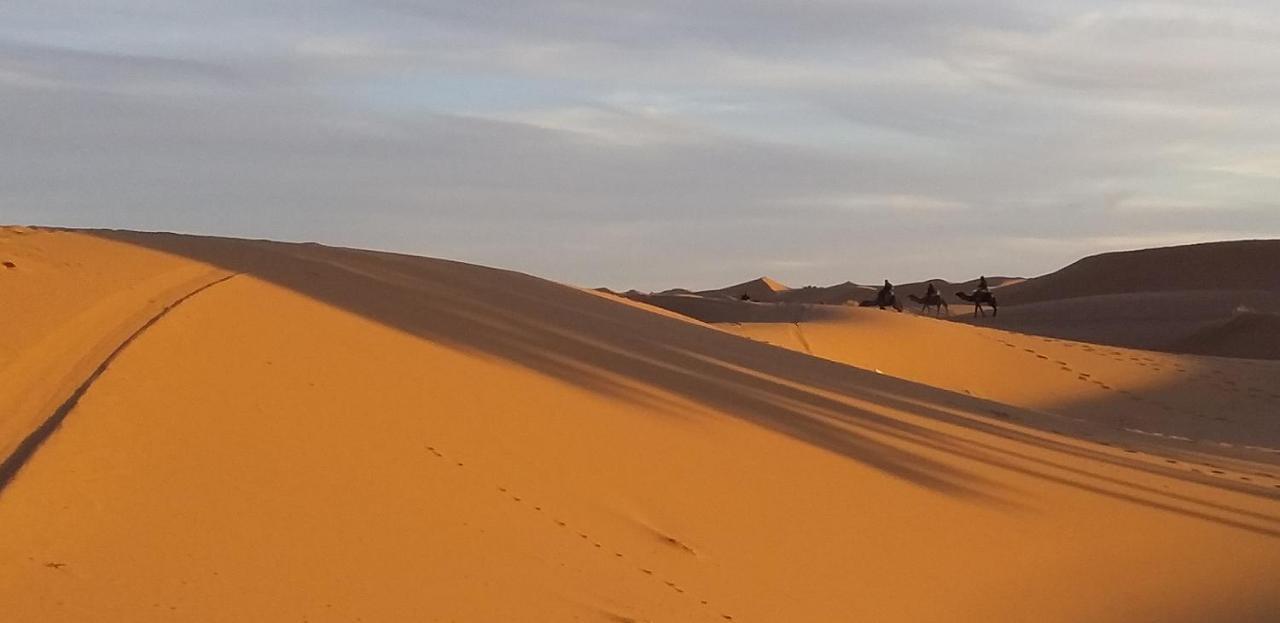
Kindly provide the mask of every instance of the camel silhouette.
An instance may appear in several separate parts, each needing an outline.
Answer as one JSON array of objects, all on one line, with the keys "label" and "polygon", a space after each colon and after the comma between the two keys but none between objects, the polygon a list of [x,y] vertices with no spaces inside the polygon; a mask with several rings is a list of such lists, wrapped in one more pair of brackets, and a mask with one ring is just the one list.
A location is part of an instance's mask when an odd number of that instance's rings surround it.
[{"label": "camel silhouette", "polygon": [[940,293],[935,292],[922,297],[912,294],[908,294],[908,298],[913,302],[921,305],[921,313],[926,313],[930,307],[935,307],[935,315],[940,317],[944,308],[949,313],[949,305]]},{"label": "camel silhouette", "polygon": [[956,296],[962,300],[968,302],[973,303],[975,307],[974,314],[975,318],[980,315],[985,316],[983,309],[983,305],[985,304],[991,307],[993,317],[998,315],[998,305],[996,297],[988,291],[979,290],[971,294],[963,292],[957,292]]},{"label": "camel silhouette", "polygon": [[891,307],[899,312],[903,312],[903,307],[895,294],[891,294],[886,297],[880,296],[874,299],[863,301],[859,303],[859,307],[878,307],[883,310],[887,307]]}]

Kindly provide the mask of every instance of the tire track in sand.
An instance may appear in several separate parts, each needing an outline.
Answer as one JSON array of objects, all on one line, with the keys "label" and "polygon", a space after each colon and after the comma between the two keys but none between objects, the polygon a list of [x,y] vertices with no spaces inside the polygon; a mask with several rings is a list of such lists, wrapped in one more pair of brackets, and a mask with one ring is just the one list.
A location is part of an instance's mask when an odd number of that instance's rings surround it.
[{"label": "tire track in sand", "polygon": [[47,440],[74,408],[96,380],[107,370],[112,362],[134,341],[176,307],[205,290],[222,283],[241,273],[233,273],[224,275],[193,290],[170,302],[126,338],[108,354],[86,379],[79,384],[66,400],[61,403],[38,427],[22,440],[9,456],[0,465],[0,495],[38,448]]},{"label": "tire track in sand", "polygon": [[794,331],[796,337],[803,348],[805,353],[810,355],[814,355],[810,345],[805,336],[800,322],[793,323]]}]

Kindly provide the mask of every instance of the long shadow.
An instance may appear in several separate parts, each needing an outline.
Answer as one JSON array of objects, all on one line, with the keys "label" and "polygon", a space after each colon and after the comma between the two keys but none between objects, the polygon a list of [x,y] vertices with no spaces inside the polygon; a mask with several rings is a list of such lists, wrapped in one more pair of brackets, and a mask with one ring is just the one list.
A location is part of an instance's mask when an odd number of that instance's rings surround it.
[{"label": "long shadow", "polygon": [[[1280,526],[1260,527],[1222,514],[1271,523],[1280,519],[1211,504],[1077,470],[1049,459],[1012,455],[1006,450],[919,418],[1020,441],[1059,452],[1145,469],[1143,465],[1012,429],[982,415],[995,409],[990,403],[737,337],[691,322],[668,317],[598,295],[517,273],[442,260],[312,245],[95,230],[92,235],[183,256],[252,276],[429,341],[463,351],[510,362],[578,387],[646,405],[662,415],[681,417],[680,400],[692,402],[790,436],[931,490],[990,504],[1013,506],[1013,494],[1002,485],[932,456],[955,456],[1130,502],[1278,537]],[[915,416],[889,415],[887,408]]]}]

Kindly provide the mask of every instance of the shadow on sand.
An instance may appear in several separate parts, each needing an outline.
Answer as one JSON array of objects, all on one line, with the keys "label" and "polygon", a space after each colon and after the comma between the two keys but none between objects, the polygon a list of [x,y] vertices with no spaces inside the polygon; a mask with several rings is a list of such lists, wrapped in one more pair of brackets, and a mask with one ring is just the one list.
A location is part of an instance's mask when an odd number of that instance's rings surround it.
[{"label": "shadow on sand", "polygon": [[[513,272],[442,260],[324,246],[95,230],[92,235],[186,257],[261,279],[434,343],[513,363],[577,387],[647,405],[657,413],[681,415],[675,396],[776,431],[940,493],[1002,506],[1017,506],[1014,493],[957,465],[967,462],[991,465],[1059,484],[1142,505],[1273,536],[1280,536],[1280,518],[1233,508],[1078,468],[1054,458],[1072,455],[1178,477],[1185,474],[1008,427],[992,415],[1004,406],[866,371],[723,333],[699,324],[661,315],[599,295]],[[980,435],[950,433],[948,424],[1053,451],[1018,455]],[[1256,488],[1230,487],[1249,494],[1270,497]]]}]

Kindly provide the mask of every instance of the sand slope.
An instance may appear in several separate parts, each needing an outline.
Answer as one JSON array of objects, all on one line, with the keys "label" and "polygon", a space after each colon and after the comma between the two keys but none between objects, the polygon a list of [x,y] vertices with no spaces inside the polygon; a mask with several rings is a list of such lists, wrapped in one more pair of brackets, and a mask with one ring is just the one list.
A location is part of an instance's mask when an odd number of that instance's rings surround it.
[{"label": "sand slope", "polygon": [[[1005,404],[1065,416],[1063,421],[1044,420],[1050,427],[1065,427],[1125,446],[1158,445],[1161,453],[1223,453],[1228,443],[1236,455],[1267,463],[1280,461],[1280,420],[1273,416],[1280,407],[1280,362],[1256,362],[1151,352],[1028,335],[876,310],[843,308],[793,324],[784,319],[724,325],[728,331],[822,357]],[[1125,432],[1142,431],[1145,440],[1128,436]]]},{"label": "sand slope", "polygon": [[1010,305],[1087,296],[1149,292],[1212,290],[1246,291],[1257,290],[1280,292],[1280,240],[1253,240],[1208,243],[1109,253],[1087,257],[1053,273],[1007,286],[1001,293],[1002,303]]},{"label": "sand slope", "polygon": [[[1194,336],[1229,322],[1238,307],[1280,314],[1280,240],[1259,240],[1211,243],[1102,254],[1085,258],[1053,273],[1030,279],[992,276],[987,280],[999,299],[1002,311],[998,318],[972,319],[972,306],[959,300],[954,294],[975,290],[978,279],[955,284],[939,279],[896,285],[896,291],[903,304],[910,308],[909,296],[922,296],[931,283],[940,290],[951,305],[949,318],[1025,333],[1126,347],[1205,354],[1238,352],[1232,348],[1208,349]],[[755,301],[836,305],[873,299],[878,288],[847,283],[834,286],[793,288],[752,297]],[[676,297],[630,292],[629,297],[713,323],[727,319],[755,321],[741,316],[742,309],[699,303],[686,296]],[[1249,348],[1250,357],[1280,359],[1279,349]],[[693,294],[686,291],[670,291],[664,294]],[[754,311],[755,316],[778,313]]]},{"label": "sand slope", "polygon": [[[1280,292],[1249,290],[1198,290],[1192,291],[1145,292],[1087,296],[1002,307],[999,318],[972,318],[972,307],[964,304],[953,305],[951,319],[979,325],[1044,336],[1171,352],[1214,354],[1210,351],[1190,349],[1183,346],[1194,334],[1218,327],[1230,321],[1241,307],[1274,312],[1280,311]],[[1280,351],[1269,351],[1267,358],[1280,358]]]},{"label": "sand slope", "polygon": [[[83,351],[39,347],[51,335],[98,341],[108,362],[56,429],[0,492],[0,585],[7,620],[584,621],[1136,621],[1267,621],[1280,612],[1280,509],[1274,472],[1247,480],[1193,472],[1193,465],[1041,431],[1054,415],[930,387],[725,333],[604,294],[584,292],[520,274],[445,261],[317,246],[120,233],[39,232],[0,239],[4,255],[51,258],[39,273],[1,272],[0,294],[47,292],[28,303],[30,323],[0,328],[6,374],[19,361],[35,361],[61,374],[29,374],[21,387],[55,396],[85,376]],[[77,310],[130,301],[133,311],[77,325]],[[994,361],[985,374],[1008,379],[1027,365],[1021,358],[1013,369]],[[3,429],[9,448],[24,426]]]},{"label": "sand slope", "polygon": [[744,295],[758,301],[773,300],[781,294],[789,290],[789,287],[771,278],[766,276],[716,290],[709,290],[696,293],[698,295],[713,298],[741,299]]},{"label": "sand slope", "polygon": [[1229,357],[1261,359],[1280,359],[1280,314],[1242,310],[1236,313],[1228,320],[1206,327],[1174,344],[1176,349],[1186,352]]}]

